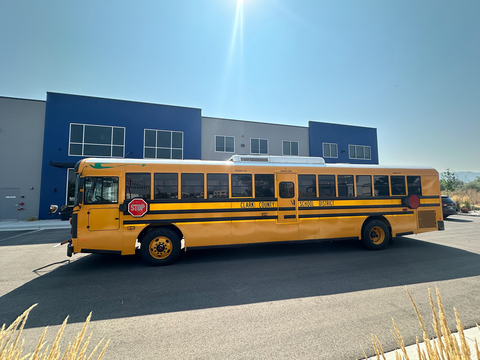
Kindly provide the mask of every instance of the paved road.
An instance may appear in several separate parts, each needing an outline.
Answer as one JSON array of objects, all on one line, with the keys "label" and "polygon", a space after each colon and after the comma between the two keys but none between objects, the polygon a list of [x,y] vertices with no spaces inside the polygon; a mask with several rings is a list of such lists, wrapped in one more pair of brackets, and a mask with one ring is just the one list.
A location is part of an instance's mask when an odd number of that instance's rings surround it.
[{"label": "paved road", "polygon": [[445,310],[457,307],[466,328],[480,322],[480,217],[453,216],[445,221],[446,231],[396,239],[385,251],[373,252],[365,250],[356,242],[286,244],[241,248],[189,251],[185,259],[171,266],[159,268],[146,267],[138,257],[122,257],[99,255],[76,255],[68,261],[65,248],[51,246],[70,236],[68,230],[50,230],[0,233],[0,324],[9,323],[33,303],[38,303],[26,323],[27,349],[33,345],[44,326],[50,325],[49,341],[54,337],[59,324],[69,315],[66,337],[73,336],[91,310],[93,314],[90,330],[94,333],[93,342],[105,337],[112,340],[105,359],[235,359],[239,358],[312,359],[354,359],[363,357],[361,346],[372,356],[370,333],[378,334],[385,350],[394,349],[395,343],[390,333],[392,316],[396,321],[407,343],[413,343],[421,333],[404,285],[408,286],[426,320],[430,323],[427,289],[438,286],[442,294]]}]

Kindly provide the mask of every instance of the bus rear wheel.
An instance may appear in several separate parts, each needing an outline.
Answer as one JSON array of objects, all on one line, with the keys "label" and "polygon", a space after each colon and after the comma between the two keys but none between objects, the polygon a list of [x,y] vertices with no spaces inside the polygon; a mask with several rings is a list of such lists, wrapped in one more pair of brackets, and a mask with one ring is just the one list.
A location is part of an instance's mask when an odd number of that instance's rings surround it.
[{"label": "bus rear wheel", "polygon": [[143,260],[150,265],[155,266],[169,265],[175,261],[180,253],[181,249],[181,243],[178,235],[173,230],[158,228],[160,229],[155,229],[147,233],[141,242],[140,253]]},{"label": "bus rear wheel", "polygon": [[380,250],[386,247],[390,240],[390,232],[386,224],[379,220],[370,220],[366,225],[363,231],[362,236],[362,242],[368,249],[373,250]]}]

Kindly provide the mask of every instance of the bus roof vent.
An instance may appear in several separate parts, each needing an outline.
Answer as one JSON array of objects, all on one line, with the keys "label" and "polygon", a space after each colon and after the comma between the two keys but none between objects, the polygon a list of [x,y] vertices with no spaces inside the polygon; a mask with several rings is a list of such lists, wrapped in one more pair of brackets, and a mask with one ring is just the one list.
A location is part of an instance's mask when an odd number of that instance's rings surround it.
[{"label": "bus roof vent", "polygon": [[234,155],[228,160],[234,163],[241,163],[252,162],[263,163],[286,164],[310,164],[325,165],[325,160],[321,157],[310,157],[288,156],[252,156]]}]

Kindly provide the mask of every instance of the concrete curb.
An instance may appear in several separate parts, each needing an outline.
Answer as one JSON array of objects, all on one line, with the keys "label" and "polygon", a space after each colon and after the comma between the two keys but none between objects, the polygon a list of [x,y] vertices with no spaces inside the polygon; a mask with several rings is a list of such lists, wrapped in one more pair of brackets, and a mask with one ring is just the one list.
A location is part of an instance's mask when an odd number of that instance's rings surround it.
[{"label": "concrete curb", "polygon": [[27,222],[28,221],[0,221],[0,231],[25,231],[34,230],[57,229],[69,229],[71,226],[69,221],[65,221],[54,219],[56,220],[43,220]]}]

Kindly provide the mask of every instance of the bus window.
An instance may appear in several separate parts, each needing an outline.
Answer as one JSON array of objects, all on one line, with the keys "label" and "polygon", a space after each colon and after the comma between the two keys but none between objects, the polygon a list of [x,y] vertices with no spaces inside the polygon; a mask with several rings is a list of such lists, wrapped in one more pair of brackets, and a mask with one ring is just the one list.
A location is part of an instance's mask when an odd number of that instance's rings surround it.
[{"label": "bus window", "polygon": [[252,174],[231,174],[232,192],[232,197],[252,197]]},{"label": "bus window", "polygon": [[388,196],[390,195],[388,179],[388,176],[384,175],[377,175],[375,176],[374,177],[374,190],[375,196]]},{"label": "bus window", "polygon": [[204,198],[204,173],[192,173],[190,174],[186,173],[181,175],[181,183],[182,199],[193,198]]},{"label": "bus window", "polygon": [[341,196],[346,196],[351,197],[355,196],[354,193],[354,176],[352,175],[339,175],[337,176],[338,182],[338,195]]},{"label": "bus window", "polygon": [[411,195],[422,195],[421,181],[421,177],[419,176],[407,176],[407,180],[408,194]]},{"label": "bus window", "polygon": [[319,191],[319,197],[334,197],[336,196],[335,175],[318,175]]},{"label": "bus window", "polygon": [[207,174],[207,195],[209,199],[214,198],[229,198],[229,191],[228,174]]},{"label": "bus window", "polygon": [[280,182],[279,185],[279,197],[282,198],[287,198],[287,199],[295,197],[294,184],[293,182]]},{"label": "bus window", "polygon": [[274,185],[274,174],[255,174],[255,198],[275,198]]},{"label": "bus window", "polygon": [[399,195],[406,195],[405,176],[391,176],[390,181],[391,179],[391,186],[392,196]]},{"label": "bus window", "polygon": [[126,173],[126,178],[125,182],[126,187],[125,194],[125,199],[132,199],[137,198],[150,199],[151,187],[151,173]]},{"label": "bus window", "polygon": [[178,197],[178,173],[154,173],[154,198],[157,199],[166,199],[164,198],[177,199]]},{"label": "bus window", "polygon": [[316,197],[316,182],[315,175],[298,175],[298,187],[299,197]]},{"label": "bus window", "polygon": [[85,177],[85,204],[114,204],[118,203],[118,177]]},{"label": "bus window", "polygon": [[370,175],[357,175],[356,178],[357,196],[359,197],[372,196],[372,179]]}]

